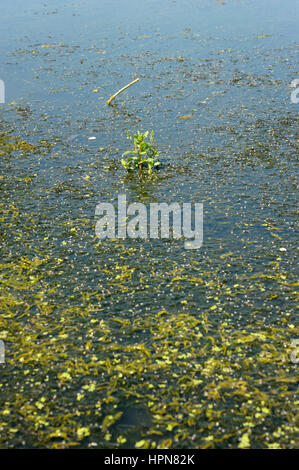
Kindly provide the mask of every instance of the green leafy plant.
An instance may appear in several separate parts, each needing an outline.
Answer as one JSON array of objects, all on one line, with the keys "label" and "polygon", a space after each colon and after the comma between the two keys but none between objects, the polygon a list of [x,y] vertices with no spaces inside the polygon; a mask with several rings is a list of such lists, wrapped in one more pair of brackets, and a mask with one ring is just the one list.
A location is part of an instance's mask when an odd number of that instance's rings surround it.
[{"label": "green leafy plant", "polygon": [[151,131],[149,143],[145,140],[148,136],[150,132],[147,131],[143,134],[138,131],[137,130],[137,134],[130,135],[127,131],[127,136],[130,141],[133,145],[132,149],[127,151],[122,154],[122,157],[129,154],[134,155],[126,159],[122,158],[121,161],[122,165],[128,171],[133,171],[137,168],[140,173],[143,169],[147,169],[148,174],[152,174],[153,168],[157,168],[162,164],[156,159],[160,153],[154,145],[154,135]]}]

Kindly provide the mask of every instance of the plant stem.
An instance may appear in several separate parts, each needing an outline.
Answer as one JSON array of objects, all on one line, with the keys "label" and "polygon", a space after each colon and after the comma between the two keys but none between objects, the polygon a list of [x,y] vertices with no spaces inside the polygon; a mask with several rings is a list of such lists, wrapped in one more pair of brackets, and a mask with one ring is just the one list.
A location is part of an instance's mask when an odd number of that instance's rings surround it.
[{"label": "plant stem", "polygon": [[122,88],[116,93],[109,98],[106,103],[108,104],[106,105],[110,105],[112,100],[114,100],[116,97],[117,96],[126,89],[132,85],[139,81],[139,78],[136,79],[124,87]]},{"label": "plant stem", "polygon": [[141,163],[141,148],[139,145],[138,152],[139,159],[139,163],[138,167],[139,165],[139,170],[143,169],[142,168],[140,161]]}]

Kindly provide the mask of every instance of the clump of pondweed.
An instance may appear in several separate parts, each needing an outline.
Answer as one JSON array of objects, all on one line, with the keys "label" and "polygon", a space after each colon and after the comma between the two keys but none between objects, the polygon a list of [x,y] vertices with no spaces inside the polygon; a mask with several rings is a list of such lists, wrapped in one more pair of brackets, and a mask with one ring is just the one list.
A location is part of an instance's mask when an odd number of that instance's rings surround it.
[{"label": "clump of pondweed", "polygon": [[160,167],[160,162],[156,159],[160,153],[154,145],[154,135],[152,130],[149,142],[145,141],[149,134],[148,130],[143,134],[138,131],[137,130],[137,134],[130,135],[127,131],[127,136],[130,141],[133,145],[132,149],[127,151],[122,154],[122,157],[129,154],[133,154],[133,156],[126,159],[121,158],[121,163],[127,171],[133,171],[137,168],[140,173],[143,169],[147,169],[148,174],[151,174],[153,169]]}]

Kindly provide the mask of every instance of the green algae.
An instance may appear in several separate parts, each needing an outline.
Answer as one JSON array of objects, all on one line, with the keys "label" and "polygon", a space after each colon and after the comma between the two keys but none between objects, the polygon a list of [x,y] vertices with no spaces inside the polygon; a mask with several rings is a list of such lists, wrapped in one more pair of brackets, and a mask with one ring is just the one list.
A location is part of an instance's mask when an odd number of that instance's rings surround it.
[{"label": "green algae", "polygon": [[7,156],[21,157],[30,154],[37,154],[41,153],[46,155],[51,151],[52,144],[46,140],[42,140],[35,145],[27,142],[9,134],[0,134],[0,157]]},{"label": "green algae", "polygon": [[[99,314],[100,303],[90,293],[80,306],[67,307],[51,300],[53,289],[40,272],[62,268],[61,261],[35,255],[33,258],[24,257],[1,265],[0,290],[1,309],[0,334],[6,345],[7,361],[2,370],[0,393],[6,391],[0,413],[0,447],[13,446],[63,448],[77,446],[157,448],[189,447],[295,448],[298,429],[298,369],[290,360],[292,338],[299,336],[299,328],[288,321],[288,315],[274,324],[266,325],[256,317],[244,328],[237,328],[228,315],[225,321],[225,296],[245,295],[252,289],[259,289],[268,278],[277,284],[288,284],[292,292],[294,287],[279,270],[277,264],[273,269],[276,274],[258,273],[225,290],[214,272],[199,271],[200,277],[187,277],[181,267],[170,270],[169,288],[187,283],[203,286],[214,303],[208,308],[199,309],[196,314],[188,314],[188,301],[182,303],[182,309],[173,314],[167,310],[147,312],[144,316],[127,315],[108,317]],[[116,262],[111,269],[103,269],[103,274],[114,289],[114,295],[127,290],[135,271],[127,265]],[[137,421],[127,425],[121,419],[127,409],[139,409],[149,418],[140,426]],[[119,246],[119,255],[130,257],[134,253]],[[2,209],[2,218],[6,221],[9,213]]]},{"label": "green algae", "polygon": [[[226,29],[210,32],[210,25],[203,13],[199,33],[197,24],[193,31],[174,21],[174,31],[151,28],[152,39],[119,29],[113,39],[96,25],[79,44],[55,41],[55,26],[39,44],[31,35],[3,56],[13,62],[26,80],[21,91],[26,103],[1,106],[0,140],[1,170],[0,238],[1,248],[0,283],[0,337],[5,343],[5,364],[0,364],[0,447],[49,448],[89,447],[110,448],[298,448],[298,365],[292,361],[294,339],[298,338],[296,260],[297,241],[295,234],[297,125],[296,106],[288,106],[289,94],[288,85],[295,76],[295,46],[279,26],[274,45],[268,31],[245,31],[238,38]],[[146,203],[162,201],[205,202],[204,243],[200,252],[186,254],[179,243],[173,240],[160,241],[116,240],[98,242],[94,234],[94,209],[100,198],[112,201],[125,190],[129,199]],[[122,138],[126,129],[153,128],[162,148],[166,170],[143,182],[132,176],[123,178],[118,156],[127,147]],[[109,111],[104,106],[108,91],[137,70],[142,73],[143,88],[136,90],[136,97]],[[270,29],[273,10],[266,20]],[[86,25],[91,14],[87,7]],[[90,134],[98,138],[89,142]]]}]

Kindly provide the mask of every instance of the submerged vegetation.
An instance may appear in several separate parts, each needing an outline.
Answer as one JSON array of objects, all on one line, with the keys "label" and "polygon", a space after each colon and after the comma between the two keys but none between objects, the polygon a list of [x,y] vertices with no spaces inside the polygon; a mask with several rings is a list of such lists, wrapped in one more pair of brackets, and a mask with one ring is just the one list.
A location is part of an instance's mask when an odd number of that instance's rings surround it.
[{"label": "submerged vegetation", "polygon": [[[35,24],[25,37],[16,26],[14,2],[7,2],[0,47],[4,73],[9,77],[7,102],[0,105],[0,340],[5,349],[5,362],[0,362],[0,448],[216,448],[285,449],[298,447],[298,284],[297,273],[298,109],[290,101],[288,86],[296,75],[296,45],[297,25],[288,12],[293,12],[290,0],[269,9],[268,1],[236,2],[194,2],[194,8],[186,8],[185,2],[125,2],[105,2],[105,8],[96,0],[72,3],[56,1],[19,7],[17,24]],[[116,202],[119,195],[125,193],[128,203],[203,203],[204,221],[203,246],[198,250],[185,250],[182,239],[98,239],[95,233],[97,204],[103,201]],[[107,96],[138,73],[139,85],[115,105],[106,104]],[[161,165],[152,134],[138,129],[154,129],[166,171],[154,172]],[[135,128],[137,133],[128,136],[131,147],[119,161],[126,144],[125,130]],[[259,12],[259,31],[252,20],[252,11]],[[287,32],[281,21],[289,17]]]},{"label": "submerged vegetation", "polygon": [[[0,289],[2,310],[0,338],[6,341],[8,351],[7,364],[2,373],[1,389],[5,387],[6,399],[0,410],[0,445],[31,446],[58,448],[93,445],[109,448],[128,447],[146,448],[195,447],[283,448],[295,446],[298,429],[297,403],[292,398],[298,386],[298,375],[289,360],[291,338],[299,334],[299,329],[287,322],[288,315],[272,325],[265,325],[257,312],[252,323],[241,329],[236,328],[221,299],[226,296],[234,297],[261,288],[266,280],[262,274],[231,288],[223,287],[213,272],[201,273],[201,277],[193,278],[176,269],[168,273],[170,292],[179,291],[185,283],[200,285],[211,292],[215,304],[196,315],[188,313],[188,300],[182,301],[180,309],[175,313],[163,310],[129,318],[123,315],[108,317],[99,316],[99,305],[103,302],[105,294],[82,292],[82,305],[66,307],[54,302],[53,295],[60,286],[55,287],[45,280],[42,272],[51,274],[63,270],[64,261],[38,256],[31,259],[23,257],[12,264],[2,264]],[[122,265],[116,264],[106,271],[107,280],[115,295],[128,287],[133,274],[127,263],[127,250],[119,246],[118,252],[123,261]],[[278,276],[272,276],[278,285],[287,283],[283,275],[277,272]],[[6,223],[8,214],[1,208]],[[146,287],[144,280],[140,286]]]},{"label": "submerged vegetation", "polygon": [[12,135],[6,134],[0,134],[0,157],[11,156],[9,155],[14,155],[14,157],[21,156],[28,154],[36,154],[42,151],[45,155],[51,150],[52,144],[46,140],[42,140],[36,145],[31,144]]},{"label": "submerged vegetation", "polygon": [[[77,271],[63,241],[59,256],[49,255],[47,235],[43,235],[38,214],[23,213],[16,204],[0,204],[2,237],[12,234],[12,243],[23,241],[30,252],[36,244],[34,256],[7,255],[0,266],[1,338],[6,344],[6,364],[2,365],[0,391],[3,397],[0,413],[0,446],[66,448],[70,447],[139,448],[278,448],[295,447],[298,430],[298,370],[290,360],[292,338],[299,335],[291,308],[285,310],[275,321],[265,322],[263,313],[280,297],[296,298],[296,283],[288,279],[280,255],[261,272],[239,274],[228,282],[223,278],[219,269],[203,269],[194,258],[189,267],[176,264],[174,259],[151,272],[148,265],[143,264],[148,274],[144,275],[133,261],[142,254],[142,247],[125,245],[115,240],[106,244],[91,237],[89,249],[94,245],[94,262],[90,259],[88,268],[97,271],[97,286],[80,285],[75,279]],[[177,306],[160,310],[153,305],[138,313],[135,306],[139,298],[159,297],[164,290]],[[71,219],[55,230],[78,238],[80,246],[86,225]],[[232,310],[245,309],[249,304],[247,322],[240,326]],[[207,303],[198,310],[190,297],[191,292],[201,292]],[[233,253],[227,253],[221,257],[227,270],[236,263]],[[117,312],[117,299],[122,303],[129,295],[133,308]],[[113,315],[105,313],[113,298],[116,309]],[[76,274],[70,291],[67,295],[70,271]],[[258,296],[264,298],[263,306],[253,305]],[[108,261],[106,265],[98,261],[97,253]],[[39,242],[33,239],[39,229]]]}]

